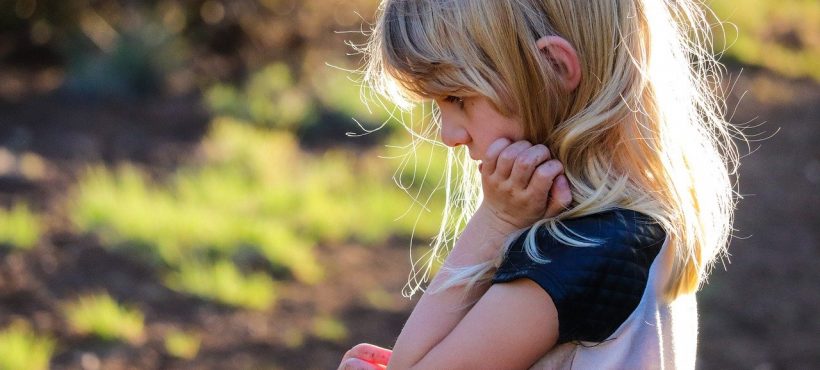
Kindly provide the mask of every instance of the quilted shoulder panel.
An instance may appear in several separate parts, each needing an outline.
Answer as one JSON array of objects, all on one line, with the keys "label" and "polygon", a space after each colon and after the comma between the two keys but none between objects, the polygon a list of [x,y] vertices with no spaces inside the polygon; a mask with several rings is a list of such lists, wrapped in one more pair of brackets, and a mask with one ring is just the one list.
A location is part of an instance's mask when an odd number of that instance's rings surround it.
[{"label": "quilted shoulder panel", "polygon": [[543,227],[535,233],[539,255],[550,261],[544,264],[533,261],[524,250],[524,240],[526,232],[512,244],[493,279],[493,283],[502,283],[521,278],[529,278],[541,286],[551,297],[557,308],[559,323],[559,344],[574,341],[585,341],[600,342],[608,338],[629,316],[639,304],[646,286],[650,266],[660,250],[666,236],[664,230],[649,217],[631,210],[618,209],[606,212],[564,221],[565,227],[577,234],[603,241],[600,245],[592,247],[575,247],[566,245],[555,239]]}]

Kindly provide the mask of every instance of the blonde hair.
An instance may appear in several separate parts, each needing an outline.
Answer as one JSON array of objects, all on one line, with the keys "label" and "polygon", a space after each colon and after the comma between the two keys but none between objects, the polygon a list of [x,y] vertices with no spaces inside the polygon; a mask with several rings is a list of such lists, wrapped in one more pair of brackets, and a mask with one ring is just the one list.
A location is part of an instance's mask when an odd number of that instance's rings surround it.
[{"label": "blonde hair", "polygon": [[[586,246],[596,243],[561,227],[561,221],[617,208],[631,209],[651,216],[665,229],[676,257],[664,292],[668,299],[696,291],[729,242],[736,199],[732,179],[738,165],[738,152],[732,140],[734,129],[723,119],[724,107],[719,81],[722,68],[711,53],[711,30],[702,4],[687,0],[385,0],[380,5],[377,22],[363,51],[367,57],[363,75],[369,87],[401,106],[446,95],[484,95],[503,115],[520,117],[528,141],[547,145],[562,163],[574,197],[570,208],[555,218],[542,220],[531,228],[525,244],[528,255],[540,261],[533,239],[536,228],[543,224],[552,235],[571,245]],[[448,161],[447,204],[439,233],[420,280],[413,274],[407,295],[413,295],[427,278],[434,260],[445,250],[480,203],[480,177],[464,151],[450,151]],[[553,34],[568,40],[576,49],[583,77],[577,89],[568,94],[560,89],[555,67],[536,47],[536,39]],[[503,252],[495,260],[460,269],[441,289],[463,284],[468,288],[477,282],[488,280],[503,257]],[[511,235],[501,252],[510,247]]]}]

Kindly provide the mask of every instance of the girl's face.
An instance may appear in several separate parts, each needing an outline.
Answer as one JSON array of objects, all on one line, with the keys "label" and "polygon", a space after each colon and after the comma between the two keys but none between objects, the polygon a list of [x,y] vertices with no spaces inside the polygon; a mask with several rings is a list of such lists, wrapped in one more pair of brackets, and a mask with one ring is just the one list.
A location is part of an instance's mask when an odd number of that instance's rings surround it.
[{"label": "girl's face", "polygon": [[482,96],[464,97],[450,97],[435,99],[441,114],[441,137],[444,144],[451,147],[464,145],[468,147],[470,157],[475,160],[482,160],[490,144],[500,138],[508,138],[512,143],[524,139],[524,133],[520,120],[504,116],[497,111],[488,99]]}]

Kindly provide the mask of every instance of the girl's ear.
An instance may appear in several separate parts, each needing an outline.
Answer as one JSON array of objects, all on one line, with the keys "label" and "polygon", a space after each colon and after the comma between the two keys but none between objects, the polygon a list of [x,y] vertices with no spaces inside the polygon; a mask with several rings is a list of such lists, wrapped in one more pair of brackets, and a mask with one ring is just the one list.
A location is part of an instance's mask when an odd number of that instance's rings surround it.
[{"label": "girl's ear", "polygon": [[579,61],[575,50],[567,40],[558,36],[545,36],[537,40],[536,45],[542,56],[548,59],[547,61],[553,65],[558,73],[565,92],[571,92],[577,88],[581,79],[581,73]]}]

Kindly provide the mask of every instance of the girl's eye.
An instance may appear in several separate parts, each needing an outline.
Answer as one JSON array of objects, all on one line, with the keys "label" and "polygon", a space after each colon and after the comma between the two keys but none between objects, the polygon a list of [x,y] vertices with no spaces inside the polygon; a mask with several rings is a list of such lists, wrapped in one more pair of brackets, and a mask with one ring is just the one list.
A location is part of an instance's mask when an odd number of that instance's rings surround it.
[{"label": "girl's eye", "polygon": [[464,105],[464,100],[462,97],[452,96],[448,96],[443,99],[447,102],[459,105],[461,107],[465,106]]}]

